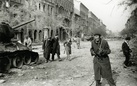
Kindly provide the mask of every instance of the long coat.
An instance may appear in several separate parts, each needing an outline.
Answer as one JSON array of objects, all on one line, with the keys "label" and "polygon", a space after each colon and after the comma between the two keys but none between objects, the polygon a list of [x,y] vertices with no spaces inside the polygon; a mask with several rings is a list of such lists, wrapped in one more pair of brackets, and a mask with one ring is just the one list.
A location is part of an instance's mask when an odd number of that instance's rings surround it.
[{"label": "long coat", "polygon": [[59,39],[57,38],[53,38],[52,40],[53,44],[53,48],[52,52],[53,56],[56,52],[59,56],[60,54],[60,48]]},{"label": "long coat", "polygon": [[48,39],[44,40],[42,48],[43,48],[44,52],[44,57],[46,57],[46,54],[50,54],[52,51],[53,43],[51,39]]},{"label": "long coat", "polygon": [[95,56],[93,61],[94,65],[94,68],[95,80],[101,80],[101,76],[103,78],[111,79],[110,78],[112,79],[112,75],[110,62],[108,54],[112,53],[111,52],[110,48],[109,47],[108,42],[106,40],[102,40],[102,38],[100,43],[96,43],[94,39],[91,43],[91,47],[90,52],[91,50],[91,55],[94,55]]}]

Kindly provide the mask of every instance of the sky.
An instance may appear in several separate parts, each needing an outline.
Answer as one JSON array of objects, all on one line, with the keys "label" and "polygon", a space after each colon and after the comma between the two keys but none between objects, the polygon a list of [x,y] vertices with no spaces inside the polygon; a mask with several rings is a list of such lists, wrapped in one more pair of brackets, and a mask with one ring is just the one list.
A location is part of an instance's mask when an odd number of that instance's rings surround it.
[{"label": "sky", "polygon": [[98,18],[102,20],[102,22],[108,27],[106,28],[114,32],[119,32],[123,29],[125,28],[125,23],[126,23],[128,18],[130,17],[131,9],[126,10],[125,12],[124,8],[125,10],[125,6],[123,5],[118,5],[120,1],[123,1],[121,0],[76,0],[82,2],[87,8],[95,14]]}]

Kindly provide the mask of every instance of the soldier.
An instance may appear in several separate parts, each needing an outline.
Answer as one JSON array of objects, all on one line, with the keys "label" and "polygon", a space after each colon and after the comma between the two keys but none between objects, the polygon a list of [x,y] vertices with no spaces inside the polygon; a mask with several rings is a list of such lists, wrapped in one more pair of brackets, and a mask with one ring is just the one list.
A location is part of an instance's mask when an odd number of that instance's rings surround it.
[{"label": "soldier", "polygon": [[29,36],[27,35],[26,34],[24,41],[24,45],[27,46],[31,51],[32,49],[32,42]]},{"label": "soldier", "polygon": [[94,56],[93,65],[94,63],[94,71],[96,83],[96,86],[101,86],[101,81],[100,83],[101,77],[106,79],[108,82],[110,86],[116,86],[112,77],[112,74],[110,62],[108,54],[112,53],[111,52],[111,51],[110,49],[107,41],[102,39],[101,36],[101,34],[94,34],[94,39],[91,43],[91,47],[90,52],[91,50],[91,55]]},{"label": "soldier", "polygon": [[125,57],[124,66],[125,69],[129,64],[129,62],[131,54],[130,54],[132,51],[129,46],[130,37],[126,37],[125,40],[122,45],[122,50]]},{"label": "soldier", "polygon": [[43,43],[43,46],[42,47],[44,51],[43,50],[44,57],[46,60],[46,62],[47,64],[50,58],[50,54],[52,51],[52,40],[50,36],[47,40],[46,37]]},{"label": "soldier", "polygon": [[52,40],[53,44],[52,57],[52,61],[54,61],[54,55],[57,54],[58,60],[61,61],[60,54],[60,47],[58,35],[57,33],[54,38]]}]

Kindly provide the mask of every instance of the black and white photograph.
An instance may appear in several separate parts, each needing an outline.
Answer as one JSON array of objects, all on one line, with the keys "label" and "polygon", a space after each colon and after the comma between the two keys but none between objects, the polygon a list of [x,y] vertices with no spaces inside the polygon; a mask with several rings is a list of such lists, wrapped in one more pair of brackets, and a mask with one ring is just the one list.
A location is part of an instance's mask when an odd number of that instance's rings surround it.
[{"label": "black and white photograph", "polygon": [[0,86],[137,86],[137,0],[0,0]]}]

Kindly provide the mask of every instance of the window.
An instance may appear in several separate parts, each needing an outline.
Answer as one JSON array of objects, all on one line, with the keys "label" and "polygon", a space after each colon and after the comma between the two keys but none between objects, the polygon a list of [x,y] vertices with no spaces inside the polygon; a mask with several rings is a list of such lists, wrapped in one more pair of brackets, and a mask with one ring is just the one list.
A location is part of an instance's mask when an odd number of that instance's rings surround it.
[{"label": "window", "polygon": [[0,1],[0,9],[2,6],[2,1]]},{"label": "window", "polygon": [[43,10],[45,13],[45,3],[43,6]]},{"label": "window", "polygon": [[39,11],[41,7],[40,4],[39,2],[39,4]]},{"label": "window", "polygon": [[40,5],[40,10],[43,11],[43,4]]},{"label": "window", "polygon": [[59,7],[59,12],[58,10],[59,14],[63,14],[64,10],[64,8],[63,7]]},{"label": "window", "polygon": [[57,16],[58,12],[58,6],[56,6],[56,9],[55,7],[56,11],[55,15]]},{"label": "window", "polygon": [[53,8],[51,6],[51,16],[52,14]]},{"label": "window", "polygon": [[50,6],[48,4],[48,17],[50,14]]}]

